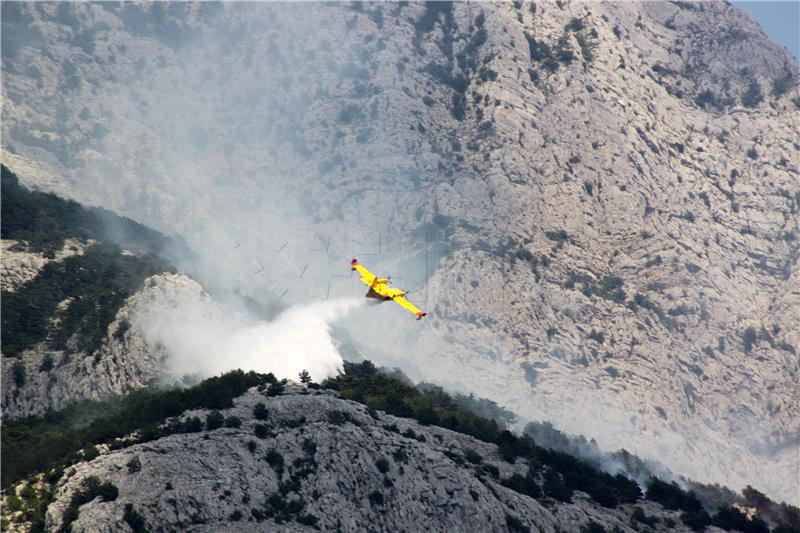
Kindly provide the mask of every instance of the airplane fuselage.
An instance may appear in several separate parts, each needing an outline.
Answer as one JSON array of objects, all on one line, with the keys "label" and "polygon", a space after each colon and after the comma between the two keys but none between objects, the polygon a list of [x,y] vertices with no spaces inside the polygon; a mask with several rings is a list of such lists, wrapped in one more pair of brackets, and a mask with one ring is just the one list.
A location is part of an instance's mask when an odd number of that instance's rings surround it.
[{"label": "airplane fuselage", "polygon": [[418,320],[428,314],[420,310],[404,298],[406,291],[397,288],[389,287],[389,278],[378,278],[361,265],[354,258],[351,263],[351,270],[358,271],[360,275],[359,279],[369,287],[366,297],[383,300],[392,300],[399,304],[416,315]]}]

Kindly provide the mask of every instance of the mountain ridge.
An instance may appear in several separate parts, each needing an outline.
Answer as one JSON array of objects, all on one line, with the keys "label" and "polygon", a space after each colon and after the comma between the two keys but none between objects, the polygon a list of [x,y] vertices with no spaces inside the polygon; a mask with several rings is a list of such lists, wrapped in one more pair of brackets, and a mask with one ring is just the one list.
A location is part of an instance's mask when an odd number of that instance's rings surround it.
[{"label": "mountain ridge", "polygon": [[[713,518],[705,512],[694,494],[651,477],[645,501],[637,485],[623,476],[605,475],[569,455],[540,448],[533,441],[514,436],[496,423],[458,408],[445,393],[414,392],[414,388],[364,362],[346,365],[343,375],[322,384],[294,384],[253,373],[233,372],[210,380],[187,391],[163,391],[181,406],[159,400],[158,395],[142,396],[129,407],[139,420],[150,419],[145,428],[122,438],[126,429],[106,430],[107,443],[87,447],[59,469],[13,488],[31,505],[43,505],[38,512],[27,507],[49,529],[146,528],[155,521],[193,530],[255,530],[266,520],[289,530],[379,527],[386,530],[409,528],[409,520],[447,531],[467,519],[486,521],[484,529],[516,531],[610,527],[635,531],[640,523],[659,530],[703,529],[705,524],[748,531],[769,531],[762,519],[744,517],[753,511],[728,499]],[[775,507],[787,520],[798,520],[797,512],[784,505]],[[385,405],[389,412],[413,412],[414,420],[398,417],[372,406]],[[155,495],[164,502],[153,503],[145,499]],[[158,424],[161,415],[179,413]],[[759,511],[769,509],[763,500],[757,503]],[[459,427],[472,436],[450,431]],[[149,402],[159,408],[141,410]]]},{"label": "mountain ridge", "polygon": [[[782,473],[796,470],[797,398],[798,286],[797,66],[746,17],[723,3],[430,5],[413,3],[389,6],[316,6],[305,10],[200,6],[5,6],[4,21],[17,28],[19,45],[4,55],[4,153],[29,172],[23,178],[178,232],[226,273],[223,282],[300,301],[327,293],[310,287],[334,285],[353,248],[376,253],[389,267],[425,255],[426,301],[434,310],[420,332],[377,318],[391,345],[410,346],[407,353],[389,352],[382,361],[491,398],[528,418],[567,421],[566,431],[593,436],[606,450],[629,444],[638,455],[662,457],[674,470],[738,487],[754,482],[793,502],[799,487]],[[385,253],[376,244],[417,232],[425,242]],[[355,341],[380,349],[387,338],[356,331]],[[297,283],[297,257],[307,258],[309,282]],[[252,275],[265,260],[272,271],[267,281]],[[302,24],[320,29],[311,36],[298,31]]]}]

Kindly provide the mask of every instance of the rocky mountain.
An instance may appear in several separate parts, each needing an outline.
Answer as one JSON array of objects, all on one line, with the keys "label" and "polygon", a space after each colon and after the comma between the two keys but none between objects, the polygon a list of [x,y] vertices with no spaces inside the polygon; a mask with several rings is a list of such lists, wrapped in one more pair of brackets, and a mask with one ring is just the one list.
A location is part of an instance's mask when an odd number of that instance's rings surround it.
[{"label": "rocky mountain", "polygon": [[106,231],[113,226],[111,214],[89,210],[51,195],[28,191],[19,186],[16,176],[3,165],[2,200],[2,409],[4,421],[62,409],[77,401],[105,399],[121,395],[166,378],[163,368],[166,351],[147,338],[140,325],[139,314],[145,310],[176,307],[185,302],[209,298],[197,282],[179,273],[152,253],[169,241],[163,236],[126,219],[116,217],[116,236],[127,249],[120,248],[107,239]]},{"label": "rocky mountain", "polygon": [[[444,394],[430,395],[379,372],[369,363],[347,366],[345,374],[319,385],[280,382],[270,375],[231,373],[184,391],[140,395],[116,413],[96,421],[88,431],[119,437],[80,452],[60,467],[15,486],[4,499],[8,531],[31,525],[51,531],[260,531],[277,528],[283,531],[329,530],[372,531],[464,530],[497,531],[673,531],[737,529],[745,531],[770,531],[763,519],[746,517],[756,508],[725,504],[711,517],[692,493],[653,478],[643,495],[637,483],[622,475],[610,476],[571,456],[536,446],[532,441],[513,436],[496,423],[465,411]],[[81,438],[79,429],[56,437],[61,443]],[[34,440],[26,455],[43,449]],[[405,412],[418,420],[388,414]],[[138,424],[145,424],[129,435],[123,433]],[[788,532],[789,522],[774,529]],[[177,416],[161,418],[177,409]]]},{"label": "rocky mountain", "polygon": [[751,484],[782,500],[797,502],[798,439],[799,258],[797,239],[800,205],[797,63],[766,38],[754,22],[727,3],[542,3],[252,4],[54,4],[5,2],[3,8],[3,160],[27,184],[110,209],[182,235],[201,256],[192,274],[221,284],[265,291],[288,302],[332,295],[346,286],[346,259],[364,253],[387,272],[399,272],[431,314],[413,330],[385,312],[372,314],[372,327],[348,327],[354,340],[383,364],[399,365],[413,375],[488,396],[528,419],[551,419],[559,428],[593,437],[606,450],[623,446],[644,457],[658,457],[676,472],[738,488]]},{"label": "rocky mountain", "polygon": [[[493,402],[464,395],[452,396],[432,383],[412,387],[399,370],[379,371],[370,363],[345,363],[344,373],[325,382],[325,391],[302,372],[303,386],[289,385],[268,375],[235,371],[186,389],[178,379],[179,355],[155,340],[150,322],[176,312],[178,321],[192,322],[198,308],[208,315],[205,324],[223,324],[237,309],[217,303],[194,280],[174,272],[157,254],[173,253],[180,245],[132,221],[21,187],[15,175],[3,166],[2,200],[3,272],[3,487],[3,528],[10,531],[147,530],[157,529],[260,530],[273,524],[285,529],[370,529],[377,520],[383,530],[418,529],[432,520],[443,530],[452,530],[478,517],[478,529],[521,531],[531,530],[606,530],[661,524],[668,529],[743,528],[747,531],[781,531],[800,522],[800,513],[749,487],[742,494],[681,479],[694,493],[660,479],[675,479],[671,472],[622,451],[608,456],[584,439],[574,439],[545,424],[527,424],[523,438],[504,430],[517,417]],[[391,447],[398,477],[390,478],[390,459],[378,454],[373,463],[383,480],[363,464],[383,447]],[[352,490],[384,487],[356,497],[325,499],[350,484]],[[231,506],[232,489],[218,490],[237,481],[236,471],[243,475],[241,503]],[[110,517],[95,510],[95,504],[118,501],[121,485],[130,502],[121,499]],[[171,491],[189,484],[188,501],[179,504]],[[288,464],[283,457],[301,442],[304,455]],[[165,497],[153,503],[141,499],[163,484]],[[271,439],[277,445],[258,458],[259,442]],[[205,468],[208,482],[194,483],[196,465]],[[271,493],[262,504],[248,507],[254,494]],[[107,468],[106,460],[126,460],[125,469]],[[278,480],[265,479],[261,461],[265,461]],[[302,490],[303,480],[312,476],[313,491]],[[172,507],[170,527],[164,526],[165,509]],[[142,476],[142,456],[152,467]],[[208,456],[225,458],[210,465]],[[196,323],[187,330],[197,336]]]}]

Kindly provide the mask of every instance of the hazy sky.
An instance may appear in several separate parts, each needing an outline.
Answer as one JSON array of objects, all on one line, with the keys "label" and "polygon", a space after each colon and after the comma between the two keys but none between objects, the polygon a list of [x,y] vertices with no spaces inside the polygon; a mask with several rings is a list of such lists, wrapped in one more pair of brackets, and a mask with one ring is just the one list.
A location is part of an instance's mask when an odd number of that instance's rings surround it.
[{"label": "hazy sky", "polygon": [[793,54],[796,60],[800,57],[800,0],[777,1],[771,0],[750,0],[746,1],[732,1],[733,5],[747,13],[758,22],[764,31],[773,41],[786,48]]}]

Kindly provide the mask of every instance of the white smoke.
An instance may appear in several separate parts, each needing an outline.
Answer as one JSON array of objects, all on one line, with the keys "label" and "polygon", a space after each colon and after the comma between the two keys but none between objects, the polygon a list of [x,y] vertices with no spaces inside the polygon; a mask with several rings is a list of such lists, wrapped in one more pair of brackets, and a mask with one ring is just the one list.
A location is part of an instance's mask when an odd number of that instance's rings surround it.
[{"label": "white smoke", "polygon": [[265,373],[271,372],[279,378],[296,379],[301,370],[307,370],[316,381],[336,375],[342,368],[343,361],[331,334],[330,325],[363,303],[356,299],[343,299],[293,306],[269,322],[247,320],[241,316],[225,311],[209,299],[181,303],[173,308],[147,311],[139,316],[140,326],[149,342],[163,346],[169,355],[165,363],[166,373],[177,377],[188,375],[204,378],[235,369],[250,370]]}]

